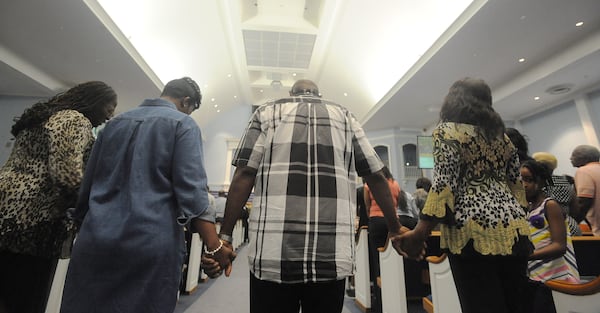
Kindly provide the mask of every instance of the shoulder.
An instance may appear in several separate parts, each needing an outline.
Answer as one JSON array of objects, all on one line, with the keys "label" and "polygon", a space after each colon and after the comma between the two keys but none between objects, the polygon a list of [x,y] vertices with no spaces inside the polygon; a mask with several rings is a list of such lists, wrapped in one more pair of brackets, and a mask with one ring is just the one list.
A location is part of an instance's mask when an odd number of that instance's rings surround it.
[{"label": "shoulder", "polygon": [[461,141],[468,140],[478,135],[477,127],[473,125],[460,123],[450,122],[442,122],[436,127],[433,133],[436,137],[443,139],[453,139]]},{"label": "shoulder", "polygon": [[92,128],[91,122],[81,113],[75,110],[61,110],[61,111],[54,113],[48,120],[46,124],[46,128],[52,128],[64,126],[70,126],[79,127]]}]

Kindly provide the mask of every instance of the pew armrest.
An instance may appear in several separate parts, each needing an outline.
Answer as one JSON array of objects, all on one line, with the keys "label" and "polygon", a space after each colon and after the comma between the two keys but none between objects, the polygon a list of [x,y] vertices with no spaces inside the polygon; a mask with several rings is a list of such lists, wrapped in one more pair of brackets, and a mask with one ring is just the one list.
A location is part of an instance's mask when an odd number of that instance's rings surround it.
[{"label": "pew armrest", "polygon": [[443,253],[442,255],[438,256],[430,256],[426,257],[426,261],[433,264],[439,264],[445,261],[447,257],[447,254]]},{"label": "pew armrest", "polygon": [[544,283],[552,290],[567,294],[580,296],[587,295],[592,295],[600,292],[600,275],[593,280],[589,282],[577,284],[574,284],[561,281],[548,281]]}]

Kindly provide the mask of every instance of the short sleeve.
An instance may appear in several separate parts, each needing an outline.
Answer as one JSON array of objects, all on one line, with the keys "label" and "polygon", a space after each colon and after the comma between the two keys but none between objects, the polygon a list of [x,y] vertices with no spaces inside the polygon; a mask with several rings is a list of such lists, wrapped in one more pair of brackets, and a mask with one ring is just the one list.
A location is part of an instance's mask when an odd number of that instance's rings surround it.
[{"label": "short sleeve", "polygon": [[235,167],[246,166],[256,169],[258,169],[264,153],[265,138],[265,134],[262,130],[262,124],[260,116],[261,110],[256,110],[250,120],[243,136],[236,150],[232,163]]},{"label": "short sleeve", "polygon": [[595,194],[595,185],[593,177],[587,172],[585,167],[580,167],[576,172],[574,177],[577,197],[586,198],[594,198]]},{"label": "short sleeve", "polygon": [[377,172],[382,169],[384,165],[368,140],[360,124],[351,113],[348,112],[348,119],[350,127],[349,129],[355,158],[355,168],[358,175],[362,177]]}]

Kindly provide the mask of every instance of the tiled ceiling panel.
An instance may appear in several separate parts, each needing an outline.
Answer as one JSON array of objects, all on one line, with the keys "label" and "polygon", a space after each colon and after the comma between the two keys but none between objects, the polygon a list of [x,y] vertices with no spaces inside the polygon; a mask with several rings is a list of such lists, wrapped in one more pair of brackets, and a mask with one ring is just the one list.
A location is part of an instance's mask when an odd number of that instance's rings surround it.
[{"label": "tiled ceiling panel", "polygon": [[315,34],[309,34],[282,32],[243,30],[243,34],[247,65],[252,66],[278,67],[308,69],[316,38]]}]

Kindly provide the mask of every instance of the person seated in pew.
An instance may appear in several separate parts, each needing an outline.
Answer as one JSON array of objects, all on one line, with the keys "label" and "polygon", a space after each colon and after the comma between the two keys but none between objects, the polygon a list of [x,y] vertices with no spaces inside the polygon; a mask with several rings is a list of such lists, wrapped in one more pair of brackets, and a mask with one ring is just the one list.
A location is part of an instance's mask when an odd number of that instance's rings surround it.
[{"label": "person seated in pew", "polygon": [[543,283],[549,280],[561,280],[572,283],[579,283],[579,275],[570,233],[568,231],[568,224],[565,218],[566,214],[557,201],[547,196],[544,190],[551,178],[551,172],[544,164],[533,160],[527,160],[520,167],[521,178],[529,205],[528,219],[531,233],[530,237],[535,247],[534,251],[529,257],[528,268],[529,276],[532,281],[531,295],[533,302],[533,313],[548,313],[555,312],[551,291]]}]

